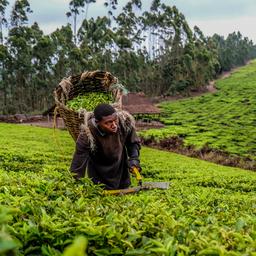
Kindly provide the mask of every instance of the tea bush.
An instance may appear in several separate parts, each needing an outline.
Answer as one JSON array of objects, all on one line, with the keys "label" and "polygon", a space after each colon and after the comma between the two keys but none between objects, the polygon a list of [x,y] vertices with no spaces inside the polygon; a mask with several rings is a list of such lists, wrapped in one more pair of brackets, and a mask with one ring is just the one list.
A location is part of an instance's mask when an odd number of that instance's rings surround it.
[{"label": "tea bush", "polygon": [[142,147],[141,160],[143,170],[144,180],[151,181],[170,181],[172,186],[167,190],[157,190],[143,191],[134,195],[118,196],[102,196],[102,191],[100,187],[94,185],[86,178],[76,182],[68,171],[74,148],[74,142],[65,130],[54,133],[51,129],[16,125],[0,124],[0,157],[0,255],[98,255],[216,255],[255,255],[256,239],[256,173],[236,168],[225,167],[172,153]]},{"label": "tea bush", "polygon": [[256,160],[256,61],[253,61],[251,64],[241,68],[229,77],[224,79],[218,80],[216,84],[218,91],[213,94],[209,94],[198,97],[181,100],[174,102],[165,102],[159,105],[163,112],[163,116],[160,120],[167,126],[162,129],[145,131],[140,134],[145,138],[152,138],[157,141],[161,139],[177,136],[182,137],[186,146],[193,146],[197,149],[201,149],[206,145],[210,148],[219,150],[228,154]]}]

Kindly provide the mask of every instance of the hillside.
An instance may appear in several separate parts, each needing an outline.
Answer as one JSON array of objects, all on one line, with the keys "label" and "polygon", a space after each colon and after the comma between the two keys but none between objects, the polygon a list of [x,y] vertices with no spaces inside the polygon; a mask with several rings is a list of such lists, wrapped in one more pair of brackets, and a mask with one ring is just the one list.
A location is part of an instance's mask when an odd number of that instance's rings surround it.
[{"label": "hillside", "polygon": [[226,158],[233,157],[234,159],[241,158],[240,161],[247,162],[247,168],[255,169],[256,151],[256,60],[248,65],[239,69],[228,78],[217,80],[216,84],[217,92],[212,94],[207,94],[199,97],[186,99],[173,102],[165,102],[160,105],[164,115],[162,122],[167,126],[163,129],[151,130],[141,133],[145,140],[152,140],[156,142],[173,137],[177,137],[183,140],[183,147],[192,149],[198,151],[204,149],[212,153],[225,154]]},{"label": "hillside", "polygon": [[86,247],[88,255],[218,255],[254,255],[256,234],[255,224],[256,204],[256,173],[236,168],[226,167],[187,157],[144,147],[141,153],[141,161],[145,180],[164,181],[171,181],[171,189],[164,191],[145,191],[133,195],[116,197],[112,196],[102,197],[100,188],[94,186],[86,179],[76,183],[71,177],[68,171],[74,147],[74,143],[66,131],[58,131],[54,132],[50,129],[14,125],[0,124],[0,205],[0,255],[61,255],[65,248],[78,236],[73,245],[63,255],[74,255],[74,251],[83,255]]}]

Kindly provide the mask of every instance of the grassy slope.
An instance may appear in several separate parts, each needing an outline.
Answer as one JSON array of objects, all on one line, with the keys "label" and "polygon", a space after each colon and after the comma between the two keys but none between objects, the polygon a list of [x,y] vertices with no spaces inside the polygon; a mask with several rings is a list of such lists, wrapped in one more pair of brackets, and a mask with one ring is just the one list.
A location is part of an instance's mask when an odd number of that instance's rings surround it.
[{"label": "grassy slope", "polygon": [[[142,148],[141,159],[145,180],[166,181],[171,181],[171,188],[166,191],[145,191],[135,195],[102,197],[99,189],[91,185],[86,179],[81,182],[75,182],[70,176],[68,170],[74,145],[72,139],[66,132],[60,131],[54,136],[52,130],[44,128],[36,128],[13,125],[0,124],[0,205],[0,216],[4,216],[6,206],[10,208],[13,219],[6,220],[7,225],[0,233],[0,255],[3,243],[8,240],[7,233],[19,241],[19,255],[60,255],[66,246],[78,235],[84,235],[88,241],[88,246],[87,250],[89,255],[244,255],[255,255],[256,225],[256,173],[235,168],[225,167],[175,154],[147,148]],[[61,145],[57,145],[54,138],[58,140]]]},{"label": "grassy slope", "polygon": [[256,61],[253,61],[251,64],[240,69],[228,78],[217,81],[218,92],[213,94],[209,94],[199,97],[182,100],[175,102],[167,102],[160,105],[167,116],[163,121],[168,127],[160,130],[150,130],[145,132],[143,136],[148,137],[152,136],[157,139],[166,138],[175,135],[182,137],[186,145],[193,145],[198,149],[207,144],[209,147],[230,153],[232,155],[236,155],[256,159]]}]

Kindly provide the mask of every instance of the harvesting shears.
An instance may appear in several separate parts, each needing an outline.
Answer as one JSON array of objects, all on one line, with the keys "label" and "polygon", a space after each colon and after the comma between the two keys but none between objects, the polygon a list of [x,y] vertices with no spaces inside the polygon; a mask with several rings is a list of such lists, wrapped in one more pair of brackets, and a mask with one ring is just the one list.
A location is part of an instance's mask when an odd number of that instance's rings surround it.
[{"label": "harvesting shears", "polygon": [[142,190],[157,189],[168,189],[169,187],[169,182],[143,182],[142,184],[142,177],[137,167],[133,166],[130,171],[135,177],[138,183],[138,186],[124,189],[110,190],[106,190],[102,193],[105,195],[120,195],[134,193],[138,192]]}]

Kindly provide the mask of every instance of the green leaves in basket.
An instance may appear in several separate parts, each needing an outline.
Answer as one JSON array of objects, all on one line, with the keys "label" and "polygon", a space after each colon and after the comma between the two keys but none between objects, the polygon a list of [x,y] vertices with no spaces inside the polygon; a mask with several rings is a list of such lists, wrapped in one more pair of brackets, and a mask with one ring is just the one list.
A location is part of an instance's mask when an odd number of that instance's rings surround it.
[{"label": "green leaves in basket", "polygon": [[73,99],[67,102],[67,107],[68,107],[73,110],[85,109],[88,111],[93,111],[96,106],[101,103],[110,103],[108,104],[114,103],[114,98],[112,94],[111,93],[101,92],[90,92],[88,93],[83,94],[85,95],[80,95]]}]

